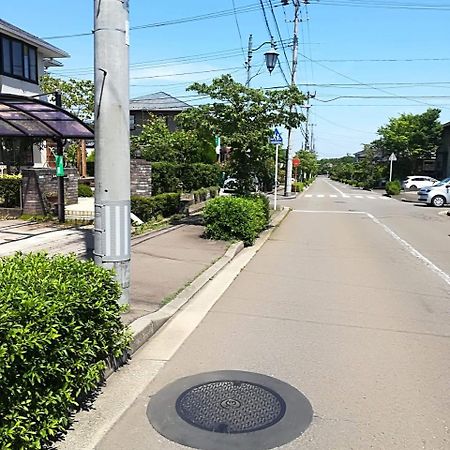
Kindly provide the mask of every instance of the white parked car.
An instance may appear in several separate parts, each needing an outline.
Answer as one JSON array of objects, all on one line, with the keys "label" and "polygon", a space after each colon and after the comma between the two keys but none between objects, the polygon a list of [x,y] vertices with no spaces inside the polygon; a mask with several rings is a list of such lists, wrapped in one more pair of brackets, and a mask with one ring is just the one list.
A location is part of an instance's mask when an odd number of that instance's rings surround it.
[{"label": "white parked car", "polygon": [[432,206],[441,207],[446,204],[450,203],[450,178],[446,178],[432,186],[426,187],[419,190],[418,195],[418,200]]},{"label": "white parked car", "polygon": [[[237,180],[234,178],[229,178],[224,181],[223,187],[220,189],[219,194],[221,196],[227,196],[234,195],[236,194]],[[254,181],[253,192],[259,192],[259,186],[257,180],[255,179]]]},{"label": "white parked car", "polygon": [[425,176],[421,176],[417,175],[419,176],[408,176],[402,183],[402,188],[405,190],[416,190],[424,187],[431,186],[439,181],[431,177]]}]

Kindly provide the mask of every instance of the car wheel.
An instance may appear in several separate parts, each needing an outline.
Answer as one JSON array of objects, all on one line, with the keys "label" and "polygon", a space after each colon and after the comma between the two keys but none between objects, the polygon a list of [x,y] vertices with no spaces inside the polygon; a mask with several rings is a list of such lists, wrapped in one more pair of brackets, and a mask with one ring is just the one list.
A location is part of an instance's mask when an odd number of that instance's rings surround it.
[{"label": "car wheel", "polygon": [[444,206],[445,202],[445,198],[442,196],[436,196],[432,198],[431,203],[432,205],[436,207],[440,207]]},{"label": "car wheel", "polygon": [[412,186],[411,185],[409,189],[412,190],[417,190],[417,186],[413,185]]}]

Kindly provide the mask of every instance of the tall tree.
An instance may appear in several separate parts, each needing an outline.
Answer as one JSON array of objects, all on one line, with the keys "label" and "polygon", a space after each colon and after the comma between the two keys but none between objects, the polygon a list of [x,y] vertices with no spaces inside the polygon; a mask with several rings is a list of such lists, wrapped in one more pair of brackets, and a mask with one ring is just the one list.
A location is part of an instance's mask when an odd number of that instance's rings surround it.
[{"label": "tall tree", "polygon": [[151,115],[148,121],[142,125],[140,134],[131,137],[131,150],[134,155],[139,150],[141,157],[149,161],[187,163],[212,163],[216,161],[216,157],[212,138],[208,139],[204,139],[196,130],[187,130],[179,129],[173,132],[169,130],[164,119],[155,115]]},{"label": "tall tree", "polygon": [[62,107],[71,112],[83,121],[92,121],[94,114],[94,83],[90,80],[77,80],[73,79],[65,80],[46,74],[40,78],[40,86],[43,93],[49,93],[49,99],[53,102],[55,98],[54,93],[57,91],[61,92],[62,102]]},{"label": "tall tree", "polygon": [[418,164],[419,160],[434,158],[441,142],[442,134],[442,126],[439,120],[440,110],[435,108],[431,108],[421,114],[401,114],[399,117],[390,119],[387,125],[380,127],[378,131],[379,139],[373,143],[382,149],[385,155],[394,152],[399,160],[406,166],[407,170],[415,170],[419,169]]},{"label": "tall tree", "polygon": [[299,150],[296,154],[300,161],[298,168],[299,171],[301,171],[303,177],[308,177],[316,174],[319,168],[319,164],[318,162],[316,153],[306,150]]},{"label": "tall tree", "polygon": [[252,188],[254,177],[264,178],[268,166],[267,161],[273,157],[273,149],[268,144],[268,139],[272,132],[272,127],[279,126],[297,128],[305,119],[302,113],[289,107],[303,104],[305,96],[294,86],[280,90],[266,90],[249,88],[237,82],[229,75],[214,79],[210,85],[202,83],[194,83],[187,90],[195,91],[199,94],[209,96],[214,102],[188,109],[178,116],[178,121],[184,129],[197,130],[204,136],[220,136],[223,144],[232,148],[229,164],[230,173],[237,179],[237,190],[242,193],[248,193]]}]

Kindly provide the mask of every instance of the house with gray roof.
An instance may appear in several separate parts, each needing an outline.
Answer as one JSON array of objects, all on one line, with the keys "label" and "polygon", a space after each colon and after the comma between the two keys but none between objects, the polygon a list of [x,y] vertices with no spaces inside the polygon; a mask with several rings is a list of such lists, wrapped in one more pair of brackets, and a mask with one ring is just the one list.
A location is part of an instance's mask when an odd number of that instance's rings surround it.
[{"label": "house with gray roof", "polygon": [[188,104],[164,92],[159,92],[150,94],[135,98],[130,101],[130,131],[132,135],[136,135],[140,133],[140,126],[148,121],[150,115],[157,115],[165,118],[169,130],[173,131],[176,129],[175,116],[190,107]]}]

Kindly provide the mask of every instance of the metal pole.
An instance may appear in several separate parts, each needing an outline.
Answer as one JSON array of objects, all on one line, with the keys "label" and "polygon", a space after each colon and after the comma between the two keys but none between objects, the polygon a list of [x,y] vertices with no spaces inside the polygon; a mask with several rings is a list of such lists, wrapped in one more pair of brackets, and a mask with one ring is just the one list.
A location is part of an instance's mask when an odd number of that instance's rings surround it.
[{"label": "metal pole", "polygon": [[305,150],[308,151],[310,150],[309,128],[309,115],[310,107],[309,103],[310,95],[309,90],[307,94],[307,99],[308,103],[306,106],[306,114],[305,133]]},{"label": "metal pole", "polygon": [[278,160],[279,148],[279,144],[276,144],[275,159],[275,170],[274,197],[274,210],[278,209],[277,208],[277,191],[278,171]]},{"label": "metal pole", "polygon": [[94,0],[94,40],[95,54],[94,58],[95,104],[95,215],[94,240],[94,259],[97,265],[113,269],[122,288],[122,295],[118,303],[123,304],[129,303],[131,243],[130,214],[130,162],[129,139],[129,79],[128,0]]},{"label": "metal pole", "polygon": [[[296,76],[298,57],[298,26],[299,22],[300,0],[293,0],[294,8],[294,20],[293,43],[292,65],[291,80],[291,84],[292,86],[296,85]],[[285,167],[286,167],[284,196],[291,194],[292,160],[291,156],[292,148],[292,129],[288,127],[288,135],[286,153],[285,157],[286,161]],[[291,105],[290,112],[292,112],[293,108]]]},{"label": "metal pole", "polygon": [[391,158],[390,163],[390,170],[389,181],[392,181],[392,175],[393,165],[393,161]]},{"label": "metal pole", "polygon": [[252,42],[252,34],[249,35],[248,46],[248,53],[246,65],[247,75],[246,87],[250,87],[251,73],[251,69],[252,51],[253,53],[252,47],[253,43]]},{"label": "metal pole", "polygon": [[[60,223],[65,223],[65,204],[64,181],[64,174],[60,174],[62,175],[57,176],[58,186],[58,197],[57,201],[58,219]],[[56,142],[57,146],[56,154],[63,158],[63,144],[62,139],[58,138]],[[60,92],[55,92],[55,105],[60,108],[62,107],[62,98]],[[58,173],[58,169],[56,166],[56,170]]]}]

